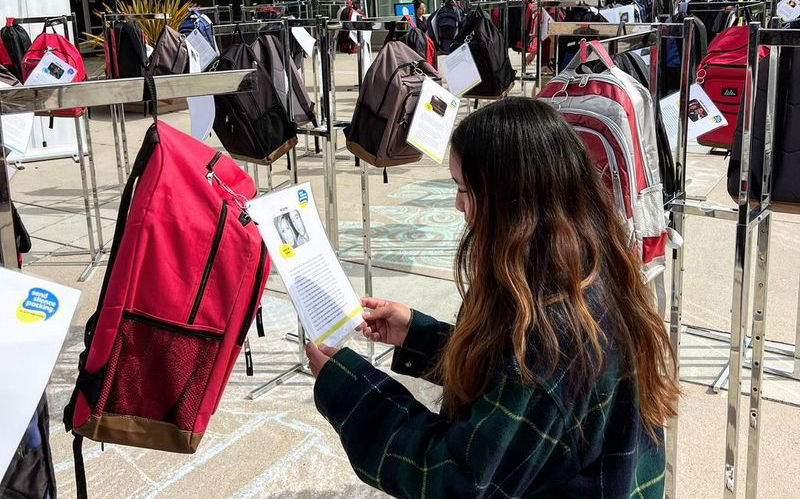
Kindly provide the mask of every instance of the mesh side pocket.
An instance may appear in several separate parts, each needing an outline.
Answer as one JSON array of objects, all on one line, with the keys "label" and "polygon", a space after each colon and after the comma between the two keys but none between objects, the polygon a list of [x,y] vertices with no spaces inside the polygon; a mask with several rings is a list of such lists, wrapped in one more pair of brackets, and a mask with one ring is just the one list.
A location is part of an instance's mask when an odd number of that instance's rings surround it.
[{"label": "mesh side pocket", "polygon": [[221,337],[217,338],[180,332],[171,327],[161,327],[126,317],[120,324],[108,370],[108,387],[104,387],[103,412],[133,416],[175,424],[181,430],[192,430],[219,349]]}]

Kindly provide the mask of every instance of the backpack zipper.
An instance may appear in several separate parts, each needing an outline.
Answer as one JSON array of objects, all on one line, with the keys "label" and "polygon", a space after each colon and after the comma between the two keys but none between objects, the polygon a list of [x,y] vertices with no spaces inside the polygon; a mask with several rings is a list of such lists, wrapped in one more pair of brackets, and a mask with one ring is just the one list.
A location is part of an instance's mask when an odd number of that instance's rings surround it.
[{"label": "backpack zipper", "polygon": [[266,263],[266,257],[267,253],[265,244],[262,242],[260,251],[259,262],[257,269],[249,304],[248,305],[242,326],[242,328],[237,339],[236,344],[240,346],[244,343],[244,340],[250,328],[251,323],[249,321],[255,311],[258,304],[259,290],[261,285]]},{"label": "backpack zipper", "polygon": [[[393,71],[388,81],[391,82],[395,77],[400,70],[406,67],[413,66],[418,67],[421,61],[410,62],[401,64]],[[379,115],[382,108],[388,95],[388,92],[391,86],[390,84],[386,86],[380,104],[375,113]]]},{"label": "backpack zipper", "polygon": [[210,331],[190,329],[181,326],[157,319],[139,313],[128,311],[123,311],[122,318],[131,320],[157,328],[169,331],[174,333],[191,336],[216,340],[221,340],[223,335],[220,333]]},{"label": "backpack zipper", "polygon": [[621,178],[618,166],[611,147],[607,140],[603,135],[596,131],[582,126],[575,126],[574,129],[597,136],[600,140],[606,152],[611,170],[613,187],[614,192],[613,193],[618,210],[627,217],[627,211],[624,204],[624,197],[621,185]]},{"label": "backpack zipper", "polygon": [[[199,286],[187,323],[193,324],[199,309],[200,304],[202,300],[207,283],[220,243],[224,230],[227,212],[227,202],[223,200],[219,218],[209,254]],[[219,159],[216,155],[215,158]]]}]

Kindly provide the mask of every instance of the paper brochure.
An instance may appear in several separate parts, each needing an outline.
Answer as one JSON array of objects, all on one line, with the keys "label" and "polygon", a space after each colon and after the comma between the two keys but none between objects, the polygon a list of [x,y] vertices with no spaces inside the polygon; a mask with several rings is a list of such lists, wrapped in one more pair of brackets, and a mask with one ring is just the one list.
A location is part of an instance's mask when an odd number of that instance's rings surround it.
[{"label": "paper brochure", "polygon": [[49,85],[63,83],[70,83],[76,75],[76,69],[58,57],[53,52],[47,51],[25,81],[23,85]]},{"label": "paper brochure", "polygon": [[442,62],[442,67],[450,92],[459,98],[468,91],[481,83],[482,80],[468,44],[464,43],[451,53],[444,58]]},{"label": "paper brochure", "polygon": [[0,267],[0,398],[4,404],[4,410],[0,412],[0,462],[0,469],[6,470],[29,423],[48,381],[69,328],[81,292],[28,274]]},{"label": "paper brochure", "polygon": [[360,299],[356,294],[330,244],[315,205],[310,183],[302,183],[258,197],[247,204],[248,213],[256,223],[269,252],[272,264],[282,278],[308,338],[316,344],[337,345],[350,335],[363,320]]},{"label": "paper brochure", "polygon": [[426,78],[423,83],[418,101],[410,127],[406,142],[438,163],[442,163],[452,132],[459,107],[459,99],[430,78]]},{"label": "paper brochure", "polygon": [[[12,151],[22,155],[24,155],[27,149],[33,129],[34,117],[34,113],[22,113],[18,114],[10,114],[2,116],[2,123],[3,145]],[[0,88],[10,88],[10,85],[0,82]]]},{"label": "paper brochure", "polygon": [[[698,136],[728,124],[726,119],[700,85],[692,84],[690,88],[688,126],[688,140],[693,140]],[[677,147],[678,126],[680,121],[679,110],[679,92],[676,92],[660,100],[663,120],[672,150]]]}]

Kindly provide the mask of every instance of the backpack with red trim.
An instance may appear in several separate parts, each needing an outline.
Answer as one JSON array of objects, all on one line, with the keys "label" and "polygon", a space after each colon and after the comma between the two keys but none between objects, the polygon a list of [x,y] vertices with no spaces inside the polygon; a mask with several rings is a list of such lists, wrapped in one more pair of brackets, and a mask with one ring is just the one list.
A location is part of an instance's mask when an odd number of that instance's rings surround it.
[{"label": "backpack with red trim", "polygon": [[253,181],[230,157],[159,120],[148,129],[121,198],[111,253],[96,310],[87,323],[75,390],[64,412],[64,426],[75,434],[74,455],[79,498],[87,496],[81,449],[83,437],[98,441],[182,453],[195,453],[220,399],[257,311],[269,273],[269,258],[257,228],[243,209],[244,203],[257,193]]},{"label": "backpack with red trim", "polygon": [[[748,26],[734,26],[726,29],[717,35],[709,45],[705,56],[700,62],[697,72],[697,82],[709,96],[727,120],[727,125],[708,132],[697,137],[697,142],[703,146],[727,149],[731,148],[745,81],[749,39]],[[759,50],[759,57],[765,57],[769,50],[762,46]]]},{"label": "backpack with red trim", "polygon": [[3,65],[19,80],[23,80],[22,65],[22,59],[25,54],[31,45],[30,37],[24,27],[13,17],[7,17],[5,26],[0,31],[0,38],[2,39],[3,47],[8,56],[9,65]]},{"label": "backpack with red trim", "polygon": [[409,30],[399,33],[395,31],[395,27],[393,24],[384,42],[385,43],[396,39],[403,42],[416,52],[435,68],[438,70],[436,53],[436,49],[432,39],[422,30],[418,28],[412,16],[408,15],[402,17],[409,23]]},{"label": "backpack with red trim", "polygon": [[142,77],[147,66],[146,46],[143,33],[133,20],[126,19],[112,22],[108,29],[104,45],[105,55],[105,73],[107,79]]},{"label": "backpack with red trim", "polygon": [[[55,31],[54,25],[63,23],[62,18],[55,18],[44,23],[43,32],[37,36],[23,57],[22,64],[23,82],[27,79],[48,51],[75,69],[75,75],[70,82],[80,82],[86,80],[86,74],[82,57],[78,49],[68,40],[63,36]],[[68,117],[81,116],[86,109],[81,107],[52,111],[46,114],[51,116]],[[46,32],[48,28],[53,29],[51,33]]]},{"label": "backpack with red trim", "polygon": [[[585,144],[595,165],[613,196],[613,201],[630,241],[631,248],[642,259],[644,280],[649,282],[664,271],[665,265],[665,247],[667,239],[659,165],[653,103],[650,92],[635,79],[616,66],[603,46],[597,41],[583,41],[579,52],[564,70],[547,84],[537,97],[552,104],[574,128]],[[582,64],[589,46],[597,53],[602,63],[593,72]]]},{"label": "backpack with red trim", "polygon": [[[337,36],[336,48],[339,52],[351,54],[355,54],[359,52],[361,48],[360,44],[355,41],[351,38],[349,30],[340,30]],[[360,15],[360,11],[354,7],[352,0],[348,0],[347,4],[340,10],[338,18],[342,21],[352,21]]]}]

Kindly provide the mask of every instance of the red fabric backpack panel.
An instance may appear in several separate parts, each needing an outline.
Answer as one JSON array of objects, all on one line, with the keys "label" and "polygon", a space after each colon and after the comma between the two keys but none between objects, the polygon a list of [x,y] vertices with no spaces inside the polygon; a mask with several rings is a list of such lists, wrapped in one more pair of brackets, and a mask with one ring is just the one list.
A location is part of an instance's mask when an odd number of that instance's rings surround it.
[{"label": "red fabric backpack panel", "polygon": [[128,209],[120,208],[122,234],[115,234],[112,257],[95,316],[86,327],[91,339],[81,359],[80,372],[73,402],[65,413],[65,423],[78,434],[94,440],[182,453],[194,453],[218,404],[257,309],[269,274],[269,259],[255,223],[242,224],[237,200],[215,180],[206,181],[209,172],[245,200],[256,193],[252,180],[231,158],[160,121],[149,130],[135,164],[127,196]]},{"label": "red fabric backpack panel", "polygon": [[[726,29],[717,35],[708,47],[707,53],[698,66],[697,81],[726,118],[727,125],[698,136],[696,141],[703,146],[731,149],[745,82],[749,37],[748,26],[735,26]],[[759,50],[759,58],[765,57],[768,52],[768,48],[761,46]]]},{"label": "red fabric backpack panel", "polygon": [[[86,80],[86,74],[82,57],[78,49],[63,36],[57,33],[50,33],[43,31],[32,43],[30,47],[23,57],[22,61],[23,81],[28,78],[47,52],[52,52],[55,56],[64,61],[77,71],[71,82],[80,82]],[[72,108],[53,111],[47,114],[54,116],[67,117],[80,116],[86,108]]]}]

